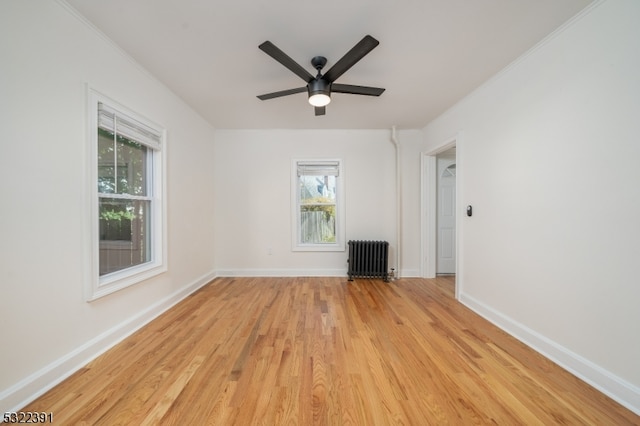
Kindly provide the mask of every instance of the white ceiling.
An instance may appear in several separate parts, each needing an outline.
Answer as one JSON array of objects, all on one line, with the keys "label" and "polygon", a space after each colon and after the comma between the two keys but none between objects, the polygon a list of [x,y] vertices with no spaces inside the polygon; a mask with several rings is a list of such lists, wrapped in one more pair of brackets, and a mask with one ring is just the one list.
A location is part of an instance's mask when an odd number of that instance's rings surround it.
[{"label": "white ceiling", "polygon": [[[589,4],[592,0],[329,0],[321,1],[295,0],[65,0],[75,9],[217,128],[351,128],[356,129],[421,128],[530,48]],[[256,95],[303,86],[305,82],[257,48],[260,43],[269,40],[312,73],[311,58],[318,55],[327,57],[326,71],[367,33],[380,40],[380,45],[338,79],[339,83],[383,87],[387,89],[380,97],[334,94],[325,116],[316,117],[305,92],[262,102]]]}]

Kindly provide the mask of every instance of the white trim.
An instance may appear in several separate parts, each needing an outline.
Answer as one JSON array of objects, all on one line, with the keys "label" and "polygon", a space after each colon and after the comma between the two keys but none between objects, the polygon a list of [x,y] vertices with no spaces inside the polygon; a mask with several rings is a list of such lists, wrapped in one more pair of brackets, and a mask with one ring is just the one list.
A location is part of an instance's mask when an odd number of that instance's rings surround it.
[{"label": "white trim", "polygon": [[[218,277],[344,277],[345,279],[348,277],[347,268],[332,268],[328,269],[218,269],[216,272]],[[418,269],[409,269],[405,270],[399,271],[401,278],[419,278],[420,274]]]},{"label": "white trim", "polygon": [[[338,242],[334,243],[314,244],[297,244],[297,234],[292,242],[292,246],[291,250],[297,252],[337,252],[346,251],[344,241],[342,238],[342,243]],[[341,239],[337,237],[339,240]]]},{"label": "white trim", "polygon": [[104,332],[32,374],[0,393],[0,412],[6,412],[17,411],[25,406],[70,376],[89,362],[107,351],[191,294],[212,281],[218,276],[212,271],[135,315]]},{"label": "white trim", "polygon": [[496,310],[467,294],[462,292],[459,297],[459,301],[472,310],[498,327],[587,383],[640,416],[640,388],[630,383],[566,348]]},{"label": "white trim", "polygon": [[223,277],[342,277],[347,278],[347,268],[333,268],[331,269],[220,269],[216,271],[218,277]]},{"label": "white trim", "polygon": [[[92,301],[158,275],[167,271],[167,246],[166,159],[166,129],[106,96],[87,84],[86,88],[87,94],[87,159],[86,202],[88,206],[87,213],[87,249],[90,261],[85,264],[90,266],[85,279],[84,297],[86,301]],[[96,161],[97,150],[98,106],[99,102],[156,131],[160,136],[160,142],[157,149],[151,149],[152,167],[148,168],[149,178],[152,183],[151,223],[152,231],[152,253],[153,259],[149,262],[99,277],[99,244],[98,215],[98,198]],[[138,199],[139,197],[124,197]]]},{"label": "white trim", "polygon": [[[296,252],[300,251],[321,252],[337,252],[346,250],[346,234],[345,230],[346,216],[345,201],[344,166],[343,160],[338,158],[293,158],[291,164],[291,250]],[[335,178],[337,191],[336,198],[336,242],[323,244],[303,244],[299,242],[300,228],[299,210],[298,171],[298,163],[306,164],[333,164],[337,162],[338,174]]]},{"label": "white trim", "polygon": [[466,207],[462,201],[466,199],[463,185],[465,172],[464,159],[464,143],[463,132],[461,131],[455,135],[456,157],[456,206],[457,210],[456,219],[456,268],[455,291],[455,298],[459,299],[463,290],[464,282],[464,270],[461,266],[464,265],[464,221],[468,219],[466,215]]},{"label": "white trim", "polygon": [[411,269],[401,268],[398,272],[398,278],[421,278],[422,276],[420,269],[418,268]]}]

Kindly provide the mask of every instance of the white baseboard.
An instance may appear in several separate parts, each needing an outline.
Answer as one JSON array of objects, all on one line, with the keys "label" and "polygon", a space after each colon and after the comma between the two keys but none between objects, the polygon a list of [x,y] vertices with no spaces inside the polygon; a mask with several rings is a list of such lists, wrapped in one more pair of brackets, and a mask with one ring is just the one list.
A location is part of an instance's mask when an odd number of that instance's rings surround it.
[{"label": "white baseboard", "polygon": [[400,278],[416,278],[421,277],[419,269],[403,269],[399,271],[400,273]]},{"label": "white baseboard", "polygon": [[529,328],[519,323],[463,292],[460,296],[460,302],[508,333],[579,378],[635,413],[640,415],[640,388],[626,381],[588,360]]},{"label": "white baseboard", "polygon": [[192,293],[211,281],[217,276],[213,271],[196,280],[189,285],[179,290],[132,317],[99,335],[62,357],[32,374],[0,393],[0,412],[10,412],[19,410],[58,384],[88,363],[148,323]]},{"label": "white baseboard", "polygon": [[[224,277],[347,277],[347,268],[336,268],[334,269],[221,269],[217,270],[217,276]],[[419,270],[415,269],[405,269],[400,271],[400,277],[419,277]]]},{"label": "white baseboard", "polygon": [[217,276],[222,277],[347,277],[347,268],[340,268],[338,269],[257,269],[225,269],[217,270]]}]

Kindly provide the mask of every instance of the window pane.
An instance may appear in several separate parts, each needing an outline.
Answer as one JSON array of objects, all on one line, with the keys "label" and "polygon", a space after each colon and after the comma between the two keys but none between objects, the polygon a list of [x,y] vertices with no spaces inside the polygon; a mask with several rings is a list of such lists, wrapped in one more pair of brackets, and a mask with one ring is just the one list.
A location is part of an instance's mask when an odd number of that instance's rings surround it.
[{"label": "window pane", "polygon": [[117,193],[123,194],[146,196],[146,163],[147,147],[129,139],[123,137],[119,135],[116,144],[118,163],[117,161],[118,179]]},{"label": "window pane", "polygon": [[98,193],[115,193],[116,188],[115,183],[115,165],[113,133],[100,129],[98,131]]},{"label": "window pane", "polygon": [[99,222],[100,246],[99,256],[100,264],[100,276],[151,261],[149,226],[150,201],[144,200],[121,200],[105,198],[101,198],[99,202],[100,218]]},{"label": "window pane", "polygon": [[335,221],[336,215],[336,209],[335,205],[301,205],[300,217],[301,223],[300,231],[301,233],[301,243],[306,244],[336,243]]},{"label": "window pane", "polygon": [[119,135],[114,143],[114,133],[103,129],[98,129],[98,189],[99,193],[118,194],[124,194],[142,196],[147,196],[146,174],[147,156],[149,151],[147,147],[136,142]]},{"label": "window pane", "polygon": [[302,204],[313,203],[335,203],[336,191],[336,176],[321,176],[305,175],[299,177],[300,189],[300,201]]}]

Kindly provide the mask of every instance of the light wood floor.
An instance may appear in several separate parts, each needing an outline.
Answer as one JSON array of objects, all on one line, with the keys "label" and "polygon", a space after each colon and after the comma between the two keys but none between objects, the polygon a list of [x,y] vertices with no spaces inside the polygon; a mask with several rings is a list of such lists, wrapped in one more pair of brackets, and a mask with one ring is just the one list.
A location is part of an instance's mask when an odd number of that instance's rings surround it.
[{"label": "light wood floor", "polygon": [[214,281],[91,363],[23,410],[54,413],[54,424],[67,425],[89,424],[236,425],[387,425],[469,424],[528,425],[542,424],[609,425],[640,424],[640,418],[488,323],[453,299],[453,277],[432,280],[403,279],[390,283],[374,280],[349,281],[339,278],[222,278]]}]

